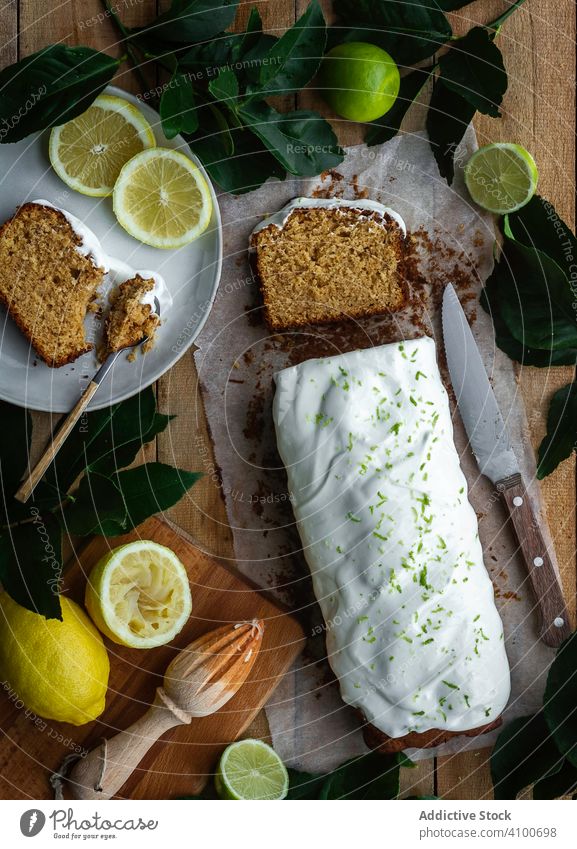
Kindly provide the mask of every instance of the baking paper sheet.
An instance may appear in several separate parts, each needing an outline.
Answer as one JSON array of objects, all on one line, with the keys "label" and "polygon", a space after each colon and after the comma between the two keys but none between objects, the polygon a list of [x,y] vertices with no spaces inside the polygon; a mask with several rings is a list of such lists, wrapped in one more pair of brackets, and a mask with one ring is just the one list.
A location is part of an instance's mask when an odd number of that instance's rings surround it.
[{"label": "baking paper sheet", "polygon": [[[494,224],[491,217],[470,205],[460,169],[477,144],[471,127],[457,153],[456,177],[451,187],[440,176],[424,134],[400,135],[380,147],[349,147],[344,163],[336,171],[314,179],[270,183],[244,197],[221,196],[225,257],[217,301],[197,342],[195,357],[220,477],[214,476],[223,493],[234,538],[235,552],[240,570],[287,602],[302,620],[309,639],[306,651],[276,691],[267,709],[274,747],[288,765],[313,772],[324,772],[365,750],[356,713],[343,703],[325,657],[324,624],[314,599],[291,509],[285,473],[277,453],[271,414],[274,372],[305,359],[428,334],[436,339],[442,373],[445,368],[438,310],[443,287],[448,280],[455,285],[472,325],[505,417],[527,483],[534,480],[534,463],[524,410],[512,362],[494,346],[490,319],[478,305],[478,293],[493,265]],[[398,314],[330,327],[314,327],[271,335],[264,325],[258,291],[247,261],[247,240],[255,224],[296,196],[370,197],[400,212],[420,251],[418,273],[412,274],[412,305]],[[537,639],[537,623],[529,583],[499,501],[489,481],[481,476],[469,449],[459,416],[454,412],[455,440],[470,487],[470,497],[479,517],[481,539],[505,629],[507,650],[512,671],[512,695],[503,720],[534,712],[540,706],[547,670],[554,653]],[[435,750],[410,751],[410,755],[418,758],[492,745],[498,731],[479,738],[457,738]],[[541,509],[539,490],[533,482],[530,489],[536,508]]]}]

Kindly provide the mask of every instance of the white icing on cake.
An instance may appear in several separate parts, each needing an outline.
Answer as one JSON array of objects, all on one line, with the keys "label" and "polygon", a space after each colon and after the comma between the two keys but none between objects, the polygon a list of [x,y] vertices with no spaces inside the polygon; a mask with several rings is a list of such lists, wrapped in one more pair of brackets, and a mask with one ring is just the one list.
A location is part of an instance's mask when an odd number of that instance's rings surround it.
[{"label": "white icing on cake", "polygon": [[[344,208],[351,208],[358,209],[368,212],[376,212],[382,215],[386,215],[394,219],[405,236],[406,228],[404,220],[397,212],[377,202],[368,199],[348,200],[337,198],[315,198],[299,197],[292,200],[277,212],[264,218],[252,231],[251,237],[266,227],[273,225],[282,229],[290,215],[297,209],[308,208],[324,208],[338,210]],[[254,250],[251,246],[249,249]]]},{"label": "white icing on cake", "polygon": [[39,199],[31,202],[40,205],[50,207],[57,210],[63,214],[75,232],[81,240],[81,244],[77,246],[77,250],[91,259],[94,265],[104,269],[107,275],[109,289],[138,275],[144,279],[154,279],[154,288],[145,294],[141,300],[142,304],[149,304],[154,312],[155,308],[154,297],[159,299],[161,316],[172,306],[172,299],[163,277],[155,271],[135,269],[122,260],[107,254],[104,250],[100,241],[94,232],[82,221],[76,216],[44,199]]},{"label": "white icing on cake", "polygon": [[475,513],[467,498],[467,486],[453,441],[448,399],[438,371],[434,342],[429,337],[306,362],[279,372],[273,410],[279,451],[287,469],[291,498],[316,596],[325,618],[328,656],[346,702],[362,710],[367,720],[392,738],[433,729],[463,731],[485,725],[500,716],[510,694],[510,673],[504,645],[502,624],[495,606],[492,585],[484,565]]}]

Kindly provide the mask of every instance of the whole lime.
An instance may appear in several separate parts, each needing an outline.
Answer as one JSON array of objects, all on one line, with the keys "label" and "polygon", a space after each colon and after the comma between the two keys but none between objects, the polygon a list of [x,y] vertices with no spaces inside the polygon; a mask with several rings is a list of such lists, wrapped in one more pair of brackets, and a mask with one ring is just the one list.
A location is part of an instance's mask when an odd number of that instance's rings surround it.
[{"label": "whole lime", "polygon": [[322,62],[319,80],[323,98],[339,116],[358,122],[369,122],[381,117],[391,109],[399,93],[400,79],[398,67],[390,55],[376,45],[362,42],[351,42],[336,46],[327,53]]}]

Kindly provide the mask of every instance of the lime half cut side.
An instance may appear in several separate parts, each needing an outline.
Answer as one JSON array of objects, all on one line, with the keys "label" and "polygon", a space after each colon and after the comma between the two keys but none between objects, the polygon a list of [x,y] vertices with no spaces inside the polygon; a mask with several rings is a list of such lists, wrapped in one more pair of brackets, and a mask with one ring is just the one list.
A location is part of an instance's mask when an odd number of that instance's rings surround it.
[{"label": "lime half cut side", "polygon": [[288,792],[289,779],[287,771],[282,761],[273,749],[261,740],[250,739],[236,742],[226,748],[221,758],[215,781],[217,792],[221,798],[235,800],[283,800]]},{"label": "lime half cut side", "polygon": [[212,209],[212,201],[209,187],[197,165],[181,152],[172,149],[156,148],[135,155],[122,169],[113,191],[113,209],[120,224],[129,234],[143,242],[156,248],[175,249],[190,243],[204,232],[209,225]]},{"label": "lime half cut side", "polygon": [[481,207],[491,212],[502,215],[516,211],[530,201],[536,191],[538,180],[538,170],[531,154],[520,145],[512,143],[492,143],[479,149],[471,156],[464,169],[465,182],[471,198]]}]

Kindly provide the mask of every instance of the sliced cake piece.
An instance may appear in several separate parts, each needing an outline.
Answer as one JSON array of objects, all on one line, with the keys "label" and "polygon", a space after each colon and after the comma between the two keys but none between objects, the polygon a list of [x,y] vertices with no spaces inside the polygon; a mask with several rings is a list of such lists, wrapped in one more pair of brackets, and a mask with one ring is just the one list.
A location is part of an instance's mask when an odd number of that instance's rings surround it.
[{"label": "sliced cake piece", "polygon": [[346,319],[385,313],[400,309],[406,303],[406,288],[399,272],[399,262],[404,247],[406,233],[403,221],[396,213],[373,201],[359,200],[297,198],[278,213],[262,221],[250,236],[250,248],[253,266],[261,288],[267,322],[271,329],[280,330],[312,323],[328,323]]},{"label": "sliced cake piece", "polygon": [[138,275],[122,283],[114,289],[110,297],[110,310],[106,319],[104,355],[126,348],[136,346],[146,338],[151,342],[155,331],[160,322],[159,317],[153,310],[153,298],[152,294],[155,288],[155,282],[154,278],[144,279]]},{"label": "sliced cake piece", "polygon": [[34,203],[25,203],[0,229],[0,300],[40,357],[51,367],[58,367],[73,361],[92,348],[85,335],[84,320],[88,309],[106,270],[97,265],[92,255],[82,249],[82,240],[64,214],[53,207]]}]

